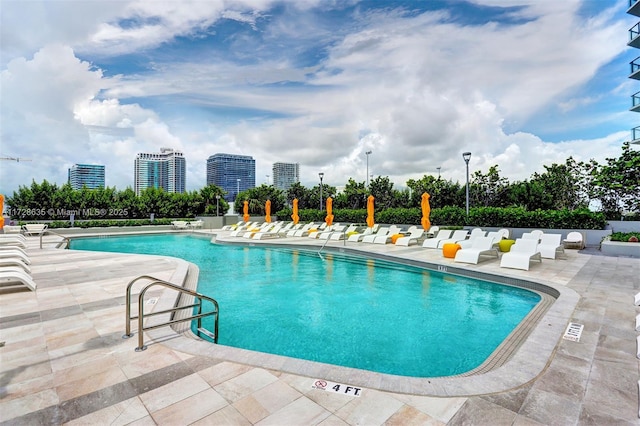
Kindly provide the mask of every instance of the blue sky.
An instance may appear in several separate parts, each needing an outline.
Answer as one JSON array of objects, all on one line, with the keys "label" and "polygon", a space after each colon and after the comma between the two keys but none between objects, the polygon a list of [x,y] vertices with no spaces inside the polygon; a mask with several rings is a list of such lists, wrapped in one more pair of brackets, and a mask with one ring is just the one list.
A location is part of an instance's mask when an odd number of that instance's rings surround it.
[{"label": "blue sky", "polygon": [[444,178],[462,181],[465,173],[461,152],[472,151],[470,170],[486,171],[495,163],[510,181],[526,179],[553,163],[563,163],[570,156],[580,160],[616,158],[639,118],[629,111],[631,94],[639,90],[635,81],[628,79],[630,61],[639,55],[627,46],[628,30],[637,21],[626,13],[627,1],[584,0],[356,1],[280,1],[258,0],[228,1],[4,1],[0,4],[1,44],[0,72],[1,156],[29,158],[32,162],[1,162],[0,191],[8,194],[33,180],[65,183],[68,168],[75,163],[105,164],[107,185],[122,189],[133,184],[133,162],[137,152],[157,152],[162,146],[182,150],[187,160],[187,189],[200,189],[205,183],[206,158],[216,153],[248,154],[256,158],[256,184],[268,182],[273,162],[300,162],[302,184],[310,186],[318,184],[318,172],[325,172],[324,182],[340,187],[350,178],[366,181],[366,151],[370,150],[369,171],[373,176],[387,176],[400,188],[408,179],[441,172]]}]

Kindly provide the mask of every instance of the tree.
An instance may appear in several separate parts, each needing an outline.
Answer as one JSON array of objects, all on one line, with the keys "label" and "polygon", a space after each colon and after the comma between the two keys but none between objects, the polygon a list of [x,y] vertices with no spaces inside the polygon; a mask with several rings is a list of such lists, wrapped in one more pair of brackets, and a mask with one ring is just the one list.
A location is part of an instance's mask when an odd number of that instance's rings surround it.
[{"label": "tree", "polygon": [[[204,187],[199,191],[204,205],[202,211],[206,214],[215,214],[219,213],[223,216],[228,211],[229,205],[224,198],[227,192],[215,185],[211,184]],[[215,199],[217,195],[220,199]]]},{"label": "tree", "polygon": [[336,201],[334,204],[334,208],[357,209],[361,209],[366,208],[366,201],[368,194],[367,190],[365,186],[365,182],[356,182],[354,179],[350,178],[345,187],[344,191],[336,196]]},{"label": "tree", "polygon": [[394,207],[394,196],[393,183],[389,181],[389,177],[378,176],[374,179],[370,181],[369,189],[371,193],[375,198],[375,206],[377,210],[390,208]]},{"label": "tree", "polygon": [[262,184],[261,186],[246,190],[240,193],[236,199],[237,212],[241,212],[244,205],[244,200],[249,201],[249,213],[252,214],[264,215],[266,202],[267,200],[271,200],[271,212],[274,213],[283,209],[286,207],[286,197],[283,191],[271,185]]},{"label": "tree", "polygon": [[490,167],[488,172],[485,176],[481,171],[474,172],[471,179],[469,192],[470,204],[475,207],[481,206],[488,207],[503,207],[509,204],[506,196],[509,185],[508,179],[504,178],[499,175],[499,167],[495,165]]},{"label": "tree", "polygon": [[640,152],[631,148],[629,142],[625,142],[622,147],[622,155],[618,158],[606,158],[607,164],[601,165],[592,160],[588,167],[593,186],[590,188],[592,197],[599,200],[603,211],[608,218],[617,218],[625,212],[640,212]]},{"label": "tree", "polygon": [[440,178],[436,178],[430,175],[426,175],[418,181],[411,179],[407,182],[407,186],[411,189],[411,196],[410,207],[419,207],[420,205],[422,194],[426,192],[430,195],[430,205],[432,209],[439,208],[446,206],[464,206],[465,200],[464,188],[450,180],[444,180]]}]

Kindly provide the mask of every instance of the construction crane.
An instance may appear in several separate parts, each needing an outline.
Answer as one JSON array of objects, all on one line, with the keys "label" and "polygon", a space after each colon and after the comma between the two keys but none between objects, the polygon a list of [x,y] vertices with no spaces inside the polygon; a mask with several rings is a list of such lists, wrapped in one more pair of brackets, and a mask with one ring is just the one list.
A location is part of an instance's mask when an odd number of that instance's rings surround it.
[{"label": "construction crane", "polygon": [[14,161],[19,162],[32,161],[31,159],[18,157],[0,157],[0,160]]}]

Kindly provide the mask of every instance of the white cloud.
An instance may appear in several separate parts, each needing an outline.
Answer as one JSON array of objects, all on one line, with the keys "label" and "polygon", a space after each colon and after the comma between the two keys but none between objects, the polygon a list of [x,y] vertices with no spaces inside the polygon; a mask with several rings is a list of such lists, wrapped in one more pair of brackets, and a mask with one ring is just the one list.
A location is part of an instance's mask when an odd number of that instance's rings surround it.
[{"label": "white cloud", "polygon": [[[317,172],[324,171],[326,183],[341,187],[350,176],[361,182],[366,179],[366,150],[371,150],[369,173],[390,177],[398,186],[429,173],[457,180],[464,180],[463,151],[472,151],[471,170],[486,170],[495,163],[509,180],[522,180],[553,162],[562,163],[572,154],[579,161],[617,156],[628,132],[596,135],[594,139],[548,143],[528,131],[505,132],[505,123],[524,123],[542,109],[553,108],[565,113],[598,100],[603,94],[576,96],[573,92],[625,49],[620,40],[627,24],[613,18],[612,11],[587,20],[577,18],[580,2],[511,1],[512,6],[529,5],[511,12],[512,18],[523,19],[521,24],[462,25],[444,10],[413,16],[387,10],[360,14],[352,27],[333,33],[306,15],[317,3],[291,3],[301,21],[275,20],[262,34],[275,46],[305,29],[298,39],[301,51],[321,37],[330,36],[321,64],[300,66],[285,50],[280,57],[238,64],[229,59],[185,56],[176,62],[149,63],[149,72],[111,77],[82,58],[141,52],[173,40],[175,36],[204,37],[212,32],[210,24],[223,17],[252,25],[255,32],[260,18],[269,15],[270,2],[238,2],[118,2],[110,9],[111,2],[48,2],[57,17],[78,3],[87,19],[68,18],[56,29],[43,3],[27,2],[24,11],[10,0],[7,17],[29,17],[23,31],[2,17],[3,55],[13,55],[2,71],[2,155],[30,157],[37,162],[2,165],[2,190],[42,179],[64,183],[67,167],[77,161],[107,164],[107,185],[123,188],[133,183],[133,161],[137,152],[155,151],[164,146],[183,150],[187,160],[189,190],[204,186],[206,157],[219,152],[250,154],[257,160],[257,183],[261,183],[275,161],[300,162],[303,184],[317,185]],[[253,115],[222,119],[210,110],[254,110]],[[612,113],[585,117],[584,121],[612,120]],[[503,0],[475,0],[480,4],[503,7]],[[549,127],[568,124],[554,120]]]}]

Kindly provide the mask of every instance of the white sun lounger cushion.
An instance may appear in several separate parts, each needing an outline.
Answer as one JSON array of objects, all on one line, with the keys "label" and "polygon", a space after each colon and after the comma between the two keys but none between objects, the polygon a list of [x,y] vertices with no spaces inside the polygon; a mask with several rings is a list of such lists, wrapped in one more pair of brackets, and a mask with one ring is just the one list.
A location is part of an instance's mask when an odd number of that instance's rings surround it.
[{"label": "white sun lounger cushion", "polygon": [[640,315],[639,313],[636,317],[636,324],[635,329],[636,331],[640,331]]},{"label": "white sun lounger cushion", "polygon": [[640,306],[640,292],[635,295],[635,304],[636,306]]}]

